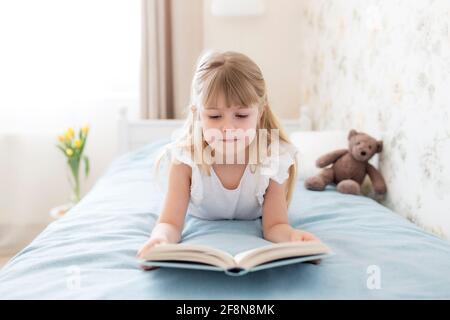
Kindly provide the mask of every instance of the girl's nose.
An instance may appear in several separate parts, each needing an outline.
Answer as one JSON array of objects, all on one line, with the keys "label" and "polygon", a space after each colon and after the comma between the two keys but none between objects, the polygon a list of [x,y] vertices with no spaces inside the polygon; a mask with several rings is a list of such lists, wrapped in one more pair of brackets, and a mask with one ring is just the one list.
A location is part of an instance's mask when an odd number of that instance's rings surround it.
[{"label": "girl's nose", "polygon": [[228,121],[230,120],[226,121],[225,121],[222,127],[222,132],[225,133],[227,132],[225,131],[233,131],[235,129],[233,124],[232,121]]}]

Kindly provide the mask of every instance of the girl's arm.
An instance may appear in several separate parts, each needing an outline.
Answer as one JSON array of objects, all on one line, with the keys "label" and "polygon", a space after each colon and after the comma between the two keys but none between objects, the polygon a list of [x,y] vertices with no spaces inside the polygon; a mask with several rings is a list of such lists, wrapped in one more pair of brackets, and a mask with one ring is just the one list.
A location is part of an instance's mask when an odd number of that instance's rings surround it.
[{"label": "girl's arm", "polygon": [[164,206],[156,225],[153,230],[149,239],[139,250],[137,256],[141,257],[155,245],[161,243],[178,243],[181,238],[181,234],[184,224],[185,216],[189,201],[190,195],[191,171],[191,167],[183,163],[171,163],[169,170],[168,189],[165,197]]},{"label": "girl's arm", "polygon": [[270,181],[264,197],[262,221],[263,229],[263,235],[266,240],[274,242],[306,241],[311,240],[318,240],[315,236],[308,232],[293,228],[288,224],[288,210],[286,198],[288,179],[283,184],[279,184],[271,179]]}]

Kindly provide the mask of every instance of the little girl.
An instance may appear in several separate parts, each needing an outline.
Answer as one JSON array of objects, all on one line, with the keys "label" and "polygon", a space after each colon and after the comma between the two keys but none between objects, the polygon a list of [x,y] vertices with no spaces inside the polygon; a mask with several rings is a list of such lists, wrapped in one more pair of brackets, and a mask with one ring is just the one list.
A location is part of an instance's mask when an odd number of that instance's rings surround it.
[{"label": "little girl", "polygon": [[[199,58],[192,83],[191,102],[189,115],[182,132],[177,140],[166,147],[162,155],[171,155],[171,160],[169,168],[168,187],[163,209],[149,239],[138,251],[138,257],[141,257],[156,244],[177,243],[181,240],[181,235],[188,206],[191,214],[203,219],[256,219],[262,217],[263,236],[267,241],[278,242],[318,240],[313,234],[291,227],[288,223],[288,208],[294,188],[296,177],[296,149],[290,142],[268,104],[265,81],[259,67],[249,58],[243,54],[234,52],[209,52]],[[160,159],[155,163],[159,166]]]}]

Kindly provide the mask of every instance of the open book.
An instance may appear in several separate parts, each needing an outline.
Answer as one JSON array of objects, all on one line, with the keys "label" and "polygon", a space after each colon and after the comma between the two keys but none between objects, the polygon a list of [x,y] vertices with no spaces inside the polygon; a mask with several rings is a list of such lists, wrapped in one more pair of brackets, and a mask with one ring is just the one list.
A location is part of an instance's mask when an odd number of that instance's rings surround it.
[{"label": "open book", "polygon": [[306,261],[317,263],[323,258],[330,254],[329,248],[319,241],[305,241],[303,242],[295,242],[273,243],[237,253],[234,256],[223,250],[211,246],[185,243],[157,245],[145,255],[143,259],[140,259],[140,264],[143,269],[151,269],[159,267],[169,267],[195,269],[205,270],[222,271],[229,275],[242,275],[246,273],[295,263],[308,262]]}]

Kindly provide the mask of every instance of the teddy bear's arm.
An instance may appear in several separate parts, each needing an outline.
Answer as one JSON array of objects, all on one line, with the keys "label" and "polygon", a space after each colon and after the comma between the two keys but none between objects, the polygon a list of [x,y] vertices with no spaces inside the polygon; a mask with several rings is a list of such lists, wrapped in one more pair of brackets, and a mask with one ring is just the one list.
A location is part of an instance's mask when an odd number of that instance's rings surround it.
[{"label": "teddy bear's arm", "polygon": [[348,149],[340,149],[326,154],[318,158],[316,162],[316,166],[320,168],[323,168],[335,162],[342,156],[348,152]]},{"label": "teddy bear's arm", "polygon": [[381,194],[385,194],[387,191],[387,187],[384,179],[380,172],[373,166],[372,165],[368,163],[367,166],[367,173],[369,176],[372,182],[373,187],[376,193]]}]

